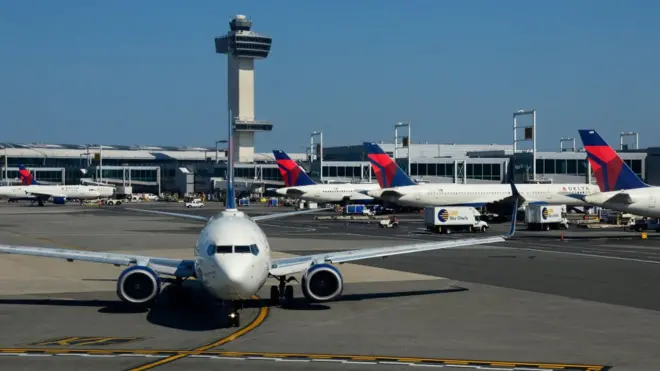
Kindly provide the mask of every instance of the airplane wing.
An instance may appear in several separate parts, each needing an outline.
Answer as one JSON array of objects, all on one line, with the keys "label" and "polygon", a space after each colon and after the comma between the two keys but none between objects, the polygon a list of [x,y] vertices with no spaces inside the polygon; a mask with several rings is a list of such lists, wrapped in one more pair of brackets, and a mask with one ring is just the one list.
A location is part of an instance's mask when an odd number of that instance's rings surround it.
[{"label": "airplane wing", "polygon": [[[199,215],[180,213],[166,212],[162,211],[141,209],[129,208],[124,209],[126,210],[147,213],[158,215],[177,217],[185,219],[195,220],[207,222],[214,217],[207,217]],[[292,216],[317,212],[321,211],[332,210],[332,208],[319,208],[317,209],[313,209],[269,214],[251,217],[252,221],[260,221]]]},{"label": "airplane wing", "polygon": [[[150,267],[159,274],[168,275],[184,278],[195,276],[194,264],[193,260],[170,259],[166,258],[124,254],[78,250],[72,249],[64,249],[49,247],[34,247],[28,246],[6,245],[0,244],[0,253],[4,253],[35,256],[42,257],[64,259],[70,262],[77,261],[84,261],[109,264],[117,266],[140,265]],[[159,215],[171,216],[207,222],[211,219],[204,216],[151,210],[137,209],[127,209],[137,211]],[[273,219],[281,217],[304,214],[319,211],[330,209],[330,208],[316,209],[269,214],[251,218],[256,221]]]},{"label": "airplane wing", "polygon": [[387,247],[360,249],[322,254],[318,254],[298,257],[278,259],[271,262],[271,266],[269,272],[272,276],[282,276],[289,275],[306,271],[313,264],[338,264],[367,259],[443,249],[503,242],[514,235],[515,229],[519,199],[517,198],[514,202],[513,212],[511,226],[509,232],[503,235],[483,238],[472,238],[452,240],[436,241],[427,243],[409,244]]},{"label": "airplane wing", "polygon": [[25,190],[26,195],[31,195],[37,197],[43,198],[56,197],[61,197],[63,198],[67,196],[60,194],[56,193],[44,192],[43,191],[37,192],[33,191]]},{"label": "airplane wing", "polygon": [[149,267],[160,274],[170,275],[183,278],[190,277],[195,275],[193,260],[184,260],[113,253],[89,251],[70,249],[63,249],[48,247],[37,247],[10,245],[6,245],[0,244],[0,253],[4,253],[63,259],[72,262],[77,260],[82,261],[110,264],[117,266],[126,266],[136,264]]}]

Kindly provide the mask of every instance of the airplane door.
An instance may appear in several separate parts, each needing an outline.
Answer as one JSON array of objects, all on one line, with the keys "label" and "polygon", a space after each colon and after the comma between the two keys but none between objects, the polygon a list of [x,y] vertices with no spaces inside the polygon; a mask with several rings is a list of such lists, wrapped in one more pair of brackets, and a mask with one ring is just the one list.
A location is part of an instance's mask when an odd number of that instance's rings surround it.
[{"label": "airplane door", "polygon": [[655,208],[655,205],[656,201],[654,195],[649,195],[649,207],[651,208]]}]

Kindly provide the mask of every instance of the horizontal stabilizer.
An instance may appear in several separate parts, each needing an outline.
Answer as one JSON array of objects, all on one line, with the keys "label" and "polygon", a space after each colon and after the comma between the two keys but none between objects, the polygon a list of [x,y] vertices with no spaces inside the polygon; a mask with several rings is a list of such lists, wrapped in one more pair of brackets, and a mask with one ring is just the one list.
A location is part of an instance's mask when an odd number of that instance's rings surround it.
[{"label": "horizontal stabilizer", "polygon": [[286,190],[286,195],[289,196],[299,196],[306,193],[297,188],[290,188]]},{"label": "horizontal stabilizer", "polygon": [[628,193],[619,193],[610,198],[605,201],[606,205],[607,203],[626,204],[631,204],[634,202]]},{"label": "horizontal stabilizer", "polygon": [[389,198],[399,198],[403,196],[403,194],[395,190],[390,190],[383,190],[380,196],[382,198],[388,197]]}]

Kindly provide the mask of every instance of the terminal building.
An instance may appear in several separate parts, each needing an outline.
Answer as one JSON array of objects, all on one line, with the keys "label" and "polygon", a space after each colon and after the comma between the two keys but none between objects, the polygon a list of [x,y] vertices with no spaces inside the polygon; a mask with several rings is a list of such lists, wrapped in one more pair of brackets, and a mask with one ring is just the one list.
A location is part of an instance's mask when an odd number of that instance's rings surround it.
[{"label": "terminal building", "polygon": [[[77,184],[86,179],[133,187],[134,192],[173,193],[184,194],[213,192],[224,187],[222,180],[226,177],[227,157],[226,149],[217,148],[135,147],[116,145],[90,146],[84,145],[0,143],[0,156],[7,156],[7,172],[2,161],[2,178],[18,184],[18,166],[23,165],[30,169],[38,182],[52,184]],[[514,175],[516,182],[594,183],[586,153],[581,149],[558,152],[536,152],[534,161],[534,153],[522,151],[514,154],[511,145],[413,144],[397,149],[397,163],[416,180],[434,183],[506,183]],[[318,182],[376,182],[375,176],[361,144],[323,148],[323,159],[306,153],[288,153],[295,160]],[[284,186],[272,153],[255,153],[253,162],[236,162],[235,173],[238,188],[249,189]],[[620,155],[638,176],[653,185],[660,185],[660,147],[619,151]],[[389,155],[394,156],[394,143],[378,143]],[[536,177],[532,164],[536,163]]]}]

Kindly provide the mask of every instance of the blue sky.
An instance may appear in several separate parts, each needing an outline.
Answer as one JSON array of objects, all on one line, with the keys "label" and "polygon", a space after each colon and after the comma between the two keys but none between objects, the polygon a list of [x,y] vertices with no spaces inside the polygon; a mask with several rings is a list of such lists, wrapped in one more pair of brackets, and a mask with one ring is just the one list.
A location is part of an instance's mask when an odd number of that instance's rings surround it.
[{"label": "blue sky", "polygon": [[174,0],[106,1],[84,0],[0,0],[0,141],[70,143],[197,145],[213,146],[214,141],[226,137],[226,57],[214,53],[213,38],[227,32],[230,17],[243,13],[254,21],[254,30],[274,37],[271,57],[256,64],[256,118],[270,120],[275,126],[273,133],[257,135],[256,150],[267,151],[276,148],[302,153],[312,130],[324,130],[325,145],[392,140],[394,122],[408,120],[413,122],[413,142],[446,143],[512,143],[512,112],[522,108],[538,109],[538,149],[558,150],[560,136],[578,137],[578,128],[597,128],[610,143],[617,144],[619,131],[639,131],[641,146],[659,146],[659,79],[660,1],[565,0],[543,1],[494,0],[328,1],[263,1]]}]

